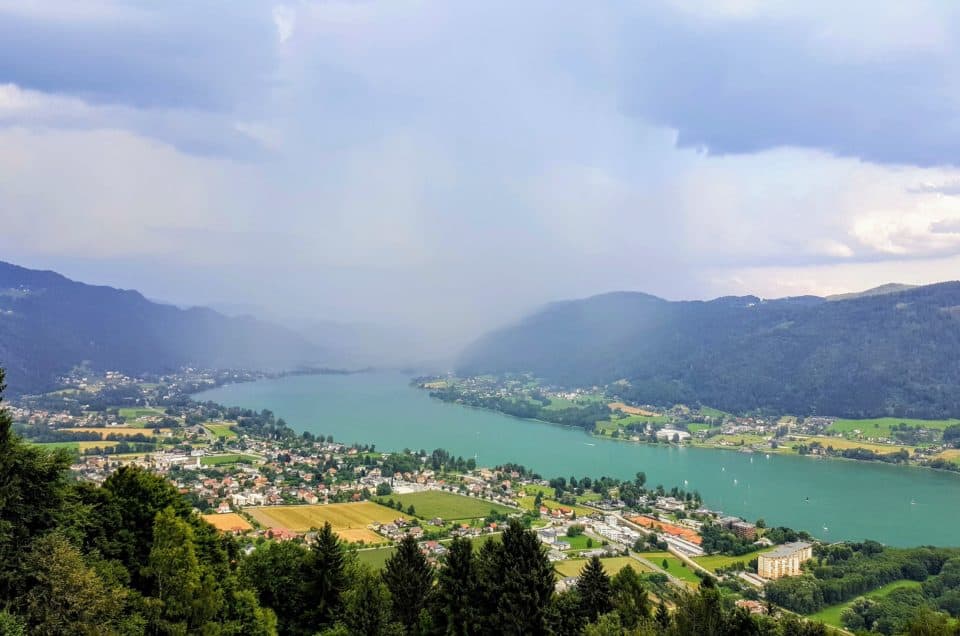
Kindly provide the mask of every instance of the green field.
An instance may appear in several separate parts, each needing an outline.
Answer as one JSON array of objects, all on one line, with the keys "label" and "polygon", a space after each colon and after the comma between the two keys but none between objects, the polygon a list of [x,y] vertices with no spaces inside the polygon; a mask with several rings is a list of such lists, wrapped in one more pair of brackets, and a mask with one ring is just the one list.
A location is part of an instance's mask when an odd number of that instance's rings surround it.
[{"label": "green field", "polygon": [[[558,540],[568,543],[571,547],[572,550],[583,550],[601,546],[601,540],[593,539],[585,535],[582,535],[574,537],[565,536],[561,537],[558,537]],[[590,546],[588,546],[588,542],[592,542]]]},{"label": "green field", "polygon": [[837,419],[826,431],[853,435],[855,430],[859,430],[864,437],[892,437],[891,428],[903,423],[913,427],[941,430],[952,424],[960,424],[960,419],[936,420],[928,420],[905,418],[886,417],[882,418],[864,419],[859,420],[851,419]]},{"label": "green field", "polygon": [[201,458],[201,465],[208,466],[212,466],[242,463],[254,463],[258,458],[254,456],[241,454],[228,454],[226,455],[218,455]]},{"label": "green field", "polygon": [[59,442],[49,442],[41,443],[28,441],[29,444],[41,447],[47,450],[63,449],[79,453],[80,447],[80,443],[75,441]]},{"label": "green field", "polygon": [[162,409],[150,407],[143,408],[139,407],[125,408],[118,408],[118,414],[126,420],[129,425],[134,425],[134,420],[135,420],[141,417],[161,417],[165,415],[164,411]]},{"label": "green field", "polygon": [[709,417],[722,419],[730,415],[729,413],[710,407],[701,406],[699,410],[702,415]]},{"label": "green field", "polygon": [[232,424],[226,423],[211,423],[205,425],[205,428],[211,432],[215,436],[219,438],[234,438],[238,436],[231,428]]},{"label": "green field", "polygon": [[[633,567],[636,572],[641,573],[649,570],[643,564],[630,557],[612,557],[601,559],[604,569],[608,575],[613,576],[626,566]],[[587,559],[576,559],[572,560],[557,561],[554,565],[558,578],[571,577],[579,576],[581,571],[588,561]]]},{"label": "green field", "polygon": [[[659,568],[664,569],[670,574],[675,577],[690,583],[698,584],[701,580],[694,572],[692,568],[688,566],[675,556],[668,552],[649,552],[645,553],[637,553],[642,557],[647,559]],[[667,567],[663,568],[663,564],[664,558],[667,563]]]},{"label": "green field", "polygon": [[404,512],[410,505],[414,505],[416,516],[427,519],[439,517],[445,520],[453,520],[476,519],[487,517],[493,509],[502,514],[510,514],[516,512],[514,509],[489,501],[441,491],[426,491],[401,495],[395,495],[395,499],[402,502]]},{"label": "green field", "polygon": [[386,562],[396,551],[396,547],[390,546],[391,547],[359,550],[356,552],[357,556],[357,560],[361,563],[366,565],[375,570],[380,570],[384,568]]},{"label": "green field", "polygon": [[[827,607],[814,614],[808,616],[807,618],[816,621],[820,621],[829,625],[842,628],[841,615],[844,610],[857,599],[852,599],[847,602]],[[870,598],[880,598],[885,596],[896,589],[909,588],[917,588],[921,586],[920,582],[908,580],[900,580],[888,584],[863,595],[863,597]]]},{"label": "green field", "polygon": [[715,572],[719,568],[725,568],[736,562],[742,562],[746,564],[758,555],[761,551],[760,550],[737,556],[714,555],[692,558],[696,563],[708,570]]}]

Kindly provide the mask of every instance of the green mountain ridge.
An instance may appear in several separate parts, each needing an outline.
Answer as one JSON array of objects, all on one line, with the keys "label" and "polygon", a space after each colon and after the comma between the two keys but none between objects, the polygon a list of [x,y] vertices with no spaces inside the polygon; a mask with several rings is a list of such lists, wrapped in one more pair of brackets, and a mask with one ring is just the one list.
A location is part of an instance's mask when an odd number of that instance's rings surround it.
[{"label": "green mountain ridge", "polygon": [[132,374],[169,372],[184,366],[231,368],[281,369],[316,363],[324,358],[324,351],[292,331],[248,317],[230,318],[207,308],[182,309],[148,300],[136,291],[89,285],[71,280],[55,272],[32,270],[0,261],[0,362],[7,370],[7,380],[11,394],[38,391],[53,386],[56,377],[83,363],[96,370],[116,370]]},{"label": "green mountain ridge", "polygon": [[549,383],[565,386],[605,385],[625,378],[630,384],[618,391],[624,398],[651,404],[700,403],[739,413],[758,409],[774,412],[855,417],[882,416],[946,417],[960,415],[960,315],[960,282],[955,281],[831,300],[813,295],[767,300],[754,296],[724,297],[708,301],[669,301],[642,293],[614,292],[584,299],[552,303],[518,323],[482,336],[463,353],[456,370],[461,374],[529,372]]}]

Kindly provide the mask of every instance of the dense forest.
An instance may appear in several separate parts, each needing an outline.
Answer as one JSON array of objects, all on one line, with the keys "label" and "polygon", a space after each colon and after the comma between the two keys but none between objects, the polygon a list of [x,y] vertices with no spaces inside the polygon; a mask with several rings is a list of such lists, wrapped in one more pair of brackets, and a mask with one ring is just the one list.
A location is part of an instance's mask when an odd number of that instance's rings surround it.
[{"label": "dense forest", "polygon": [[571,387],[610,385],[623,398],[637,403],[670,406],[677,403],[701,404],[739,413],[755,410],[802,415],[943,417],[960,415],[960,393],[952,389],[960,384],[960,281],[835,300],[809,296],[765,301],[755,297],[727,297],[709,301],[672,302],[640,293],[616,293],[550,305],[519,323],[486,335],[466,350],[457,368],[460,375],[531,373],[548,383]]},{"label": "dense forest", "polygon": [[137,292],[75,282],[53,272],[30,270],[0,261],[0,358],[6,367],[11,390],[18,394],[38,391],[54,386],[57,377],[84,363],[97,371],[116,370],[131,374],[171,372],[185,366],[280,369],[319,362],[324,353],[300,336],[288,330],[246,317],[229,318],[206,308],[183,309],[149,301]]}]

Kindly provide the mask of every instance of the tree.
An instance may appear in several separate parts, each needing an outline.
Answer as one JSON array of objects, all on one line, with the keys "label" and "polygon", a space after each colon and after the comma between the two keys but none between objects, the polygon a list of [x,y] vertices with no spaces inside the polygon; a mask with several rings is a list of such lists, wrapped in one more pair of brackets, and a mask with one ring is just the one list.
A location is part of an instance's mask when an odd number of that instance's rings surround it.
[{"label": "tree", "polygon": [[577,584],[577,589],[580,599],[580,612],[588,622],[593,622],[599,615],[604,614],[612,610],[611,595],[611,580],[604,570],[603,565],[598,556],[593,556],[582,569]]},{"label": "tree", "polygon": [[624,567],[614,576],[611,582],[611,603],[618,614],[625,629],[633,629],[650,616],[650,603],[648,595],[641,578],[632,567]]},{"label": "tree", "polygon": [[102,488],[104,496],[98,497],[96,521],[102,526],[95,531],[105,539],[93,547],[102,550],[105,557],[118,559],[130,573],[135,587],[146,593],[147,589],[141,578],[141,571],[146,565],[152,545],[157,514],[168,509],[179,519],[190,519],[190,506],[171,483],[138,467],[125,466],[120,468],[106,479]]},{"label": "tree", "polygon": [[189,524],[177,517],[171,507],[157,515],[153,528],[153,540],[144,574],[151,583],[152,595],[157,602],[151,606],[156,608],[150,620],[159,631],[176,633],[195,630],[215,617],[223,605],[222,593],[210,573],[202,568],[197,557],[193,537],[193,532]]},{"label": "tree", "polygon": [[390,609],[391,601],[389,593],[381,578],[366,567],[362,567],[357,574],[354,584],[343,596],[342,623],[347,634],[354,636],[390,636],[403,633],[402,627],[391,620]]},{"label": "tree", "polygon": [[129,594],[127,590],[109,585],[85,562],[79,551],[62,535],[53,533],[37,540],[26,558],[27,592],[16,602],[32,633],[42,635],[67,634],[106,634],[117,633]]},{"label": "tree", "polygon": [[19,565],[25,553],[24,547],[33,539],[55,527],[62,519],[64,499],[67,489],[65,475],[71,460],[66,451],[48,452],[38,447],[25,444],[12,432],[12,419],[2,403],[4,373],[0,368],[0,599],[10,599],[17,581]]},{"label": "tree", "polygon": [[255,591],[260,603],[274,610],[278,616],[280,632],[284,634],[301,634],[312,633],[307,620],[308,609],[312,603],[308,588],[308,571],[311,554],[300,545],[292,542],[266,542],[241,562],[240,569],[240,581]]},{"label": "tree", "polygon": [[342,544],[329,522],[325,522],[314,540],[306,566],[306,577],[307,595],[313,605],[308,614],[308,622],[314,629],[333,624],[342,605],[342,596],[349,584],[346,568],[346,558]]},{"label": "tree", "polygon": [[[496,572],[500,579],[499,585],[493,584],[493,590],[496,600],[496,609],[492,617],[492,627],[498,632],[509,635],[542,634],[546,632],[546,609],[553,594],[555,581],[553,568],[546,556],[545,551],[536,534],[525,529],[518,519],[512,519],[503,534],[501,544],[497,546],[495,556]],[[491,582],[487,581],[486,585],[490,588]]]},{"label": "tree", "polygon": [[584,636],[620,636],[625,633],[620,616],[616,613],[603,614],[595,623],[587,624],[583,631]]},{"label": "tree", "polygon": [[434,623],[438,631],[449,636],[469,636],[480,633],[478,609],[475,605],[478,593],[477,573],[472,544],[467,538],[455,538],[448,547],[448,551],[443,558],[443,566],[438,573],[435,598],[432,604],[433,609]]},{"label": "tree", "polygon": [[433,571],[414,538],[407,534],[397,547],[396,551],[386,562],[382,576],[391,597],[391,608],[394,619],[404,626],[407,631],[412,631],[419,621],[420,613],[425,607],[433,580]]},{"label": "tree", "polygon": [[377,485],[376,492],[376,496],[387,496],[392,494],[392,489],[390,485],[386,482],[382,482]]},{"label": "tree", "polygon": [[657,624],[662,630],[666,630],[671,625],[671,617],[663,600],[661,599],[657,607],[655,618]]}]

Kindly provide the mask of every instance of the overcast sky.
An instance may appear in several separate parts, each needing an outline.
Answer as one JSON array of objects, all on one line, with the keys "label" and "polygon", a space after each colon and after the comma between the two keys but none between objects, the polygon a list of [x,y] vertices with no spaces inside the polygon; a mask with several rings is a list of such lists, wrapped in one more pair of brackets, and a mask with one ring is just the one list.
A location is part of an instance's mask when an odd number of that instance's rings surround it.
[{"label": "overcast sky", "polygon": [[945,2],[715,0],[629,3],[365,1],[259,2],[0,0],[0,258],[91,282],[139,289],[149,297],[185,304],[225,303],[262,308],[295,321],[326,320],[421,324],[442,341],[455,343],[550,300],[629,288],[676,299],[752,293],[767,297],[861,289],[890,281],[921,283],[960,277],[960,3]]}]

